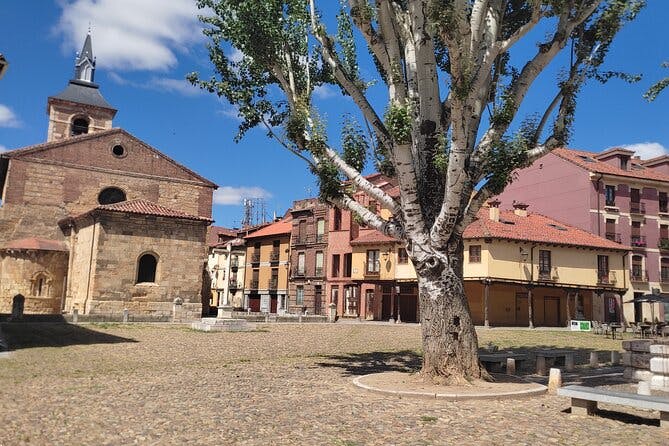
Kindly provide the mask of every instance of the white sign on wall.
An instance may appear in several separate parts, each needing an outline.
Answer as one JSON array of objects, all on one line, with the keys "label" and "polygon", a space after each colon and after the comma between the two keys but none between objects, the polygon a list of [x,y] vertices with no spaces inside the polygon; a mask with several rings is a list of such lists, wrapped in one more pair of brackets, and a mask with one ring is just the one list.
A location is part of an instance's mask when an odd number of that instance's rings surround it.
[{"label": "white sign on wall", "polygon": [[261,295],[260,306],[260,312],[267,313],[271,312],[270,311],[270,299],[269,295]]}]

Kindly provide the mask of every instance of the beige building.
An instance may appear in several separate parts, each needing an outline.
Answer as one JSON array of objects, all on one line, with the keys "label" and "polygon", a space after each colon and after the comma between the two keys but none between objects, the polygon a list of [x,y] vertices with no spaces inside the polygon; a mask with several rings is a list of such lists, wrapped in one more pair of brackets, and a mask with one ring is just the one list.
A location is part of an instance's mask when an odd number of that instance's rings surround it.
[{"label": "beige building", "polygon": [[244,276],[244,308],[253,312],[284,314],[288,311],[299,311],[303,304],[298,296],[290,303],[288,297],[288,283],[290,260],[290,241],[292,229],[292,218],[288,216],[281,220],[264,227],[244,237],[246,244],[246,262]]},{"label": "beige building", "polygon": [[218,317],[223,317],[231,311],[244,309],[244,284],[246,256],[246,249],[244,240],[240,238],[233,239],[220,243],[210,248],[210,253],[208,259],[208,269],[211,280],[212,295],[209,309],[216,309]]}]

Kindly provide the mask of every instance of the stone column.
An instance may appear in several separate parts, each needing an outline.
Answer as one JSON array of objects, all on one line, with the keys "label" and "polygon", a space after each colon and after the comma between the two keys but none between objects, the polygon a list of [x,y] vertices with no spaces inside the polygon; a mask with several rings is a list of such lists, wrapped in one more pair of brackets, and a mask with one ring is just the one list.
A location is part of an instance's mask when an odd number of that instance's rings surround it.
[{"label": "stone column", "polygon": [[569,327],[570,325],[570,318],[571,320],[570,311],[570,296],[572,294],[568,291],[566,291],[566,326]]}]

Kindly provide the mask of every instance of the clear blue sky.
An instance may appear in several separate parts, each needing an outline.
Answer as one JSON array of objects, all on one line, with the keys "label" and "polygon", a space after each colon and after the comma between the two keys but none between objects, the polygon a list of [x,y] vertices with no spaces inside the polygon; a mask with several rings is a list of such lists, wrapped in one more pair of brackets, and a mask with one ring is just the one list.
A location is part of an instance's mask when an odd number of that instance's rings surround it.
[{"label": "clear blue sky", "polygon": [[[242,215],[239,196],[265,196],[268,213],[282,214],[294,200],[316,194],[316,184],[303,162],[291,156],[258,130],[250,132],[238,145],[232,141],[238,123],[232,108],[214,96],[195,90],[186,83],[184,76],[191,71],[209,72],[209,64],[192,0],[1,0],[0,5],[0,50],[10,62],[9,70],[0,83],[0,150],[13,149],[45,141],[47,128],[46,99],[63,89],[72,75],[75,54],[81,47],[90,22],[93,32],[93,49],[98,61],[96,79],[106,100],[119,110],[113,126],[123,128],[221,186],[214,209],[216,225],[238,226]],[[669,17],[669,1],[649,0],[649,5],[636,20],[621,32],[608,57],[607,69],[644,74],[644,79],[633,86],[613,79],[606,86],[591,82],[580,95],[571,147],[598,152],[611,146],[634,145],[644,156],[665,153],[669,147],[669,90],[652,103],[646,102],[641,95],[653,82],[669,74],[660,64],[669,58],[669,46],[665,27]],[[556,92],[552,77],[563,67],[557,60],[534,87],[522,110],[526,113],[539,113]],[[340,98],[337,89],[319,90],[316,102],[329,123],[339,127],[342,113],[350,109],[351,101]],[[382,114],[385,98],[379,86],[369,92]],[[366,60],[362,65],[363,74],[371,80],[373,70]]]}]

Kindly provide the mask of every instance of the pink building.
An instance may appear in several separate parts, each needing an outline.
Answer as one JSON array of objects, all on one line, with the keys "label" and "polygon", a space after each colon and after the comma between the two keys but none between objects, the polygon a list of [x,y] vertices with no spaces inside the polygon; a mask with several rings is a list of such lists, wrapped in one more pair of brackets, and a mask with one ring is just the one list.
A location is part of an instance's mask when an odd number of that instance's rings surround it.
[{"label": "pink building", "polygon": [[[653,316],[661,320],[669,320],[669,305],[655,304],[654,308],[633,300],[654,291],[669,292],[669,155],[643,161],[630,150],[615,148],[596,153],[560,148],[536,161],[529,167],[518,171],[517,177],[499,197],[503,208],[511,208],[514,202],[523,202],[532,206],[532,210],[555,218],[633,248],[627,260],[630,286],[622,301],[631,303],[623,305],[623,318],[628,321],[650,320]],[[617,308],[611,308],[611,312],[618,312]]]}]

